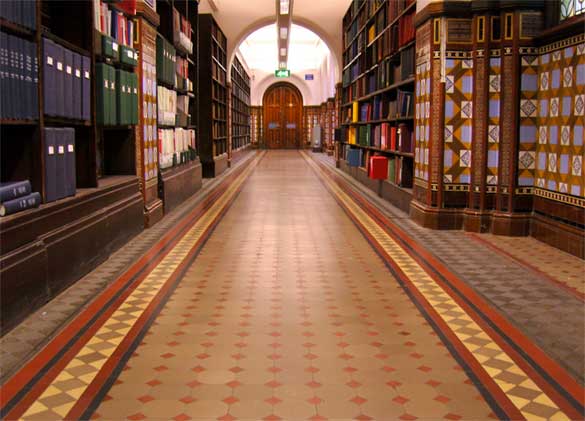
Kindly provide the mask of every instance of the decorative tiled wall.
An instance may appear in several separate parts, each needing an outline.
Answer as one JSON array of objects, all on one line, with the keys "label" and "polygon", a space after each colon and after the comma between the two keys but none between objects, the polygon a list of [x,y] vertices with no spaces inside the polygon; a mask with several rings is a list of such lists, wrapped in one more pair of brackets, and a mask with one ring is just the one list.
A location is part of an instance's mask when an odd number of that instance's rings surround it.
[{"label": "decorative tiled wall", "polygon": [[473,73],[473,62],[471,57],[460,59],[446,57],[445,64],[446,71],[445,90],[445,112],[444,151],[444,171],[443,175],[444,183],[463,184],[470,184],[472,132],[472,123]]},{"label": "decorative tiled wall", "polygon": [[580,36],[541,48],[538,60],[538,129],[536,149],[536,187],[555,192],[585,197],[585,188],[583,166],[584,153],[585,97],[585,36]]},{"label": "decorative tiled wall", "polygon": [[430,60],[416,66],[416,109],[415,113],[416,117],[415,140],[416,141],[415,154],[415,177],[423,180],[428,181],[429,177],[428,171],[429,155],[429,141],[430,129],[429,125],[430,107]]},{"label": "decorative tiled wall", "polygon": [[534,173],[536,165],[535,147],[536,143],[538,119],[538,57],[535,55],[525,55],[521,57],[521,79],[520,83],[519,126],[518,167],[518,186],[525,187],[534,185]]},{"label": "decorative tiled wall", "polygon": [[501,63],[500,50],[493,50],[490,55],[489,64],[489,77],[488,122],[486,184],[491,185],[497,185],[498,181],[499,146],[500,134],[500,111],[501,89]]},{"label": "decorative tiled wall", "polygon": [[430,22],[417,29],[416,42],[416,90],[415,94],[416,98],[415,113],[415,165],[414,174],[415,178],[427,181],[429,180],[429,163],[430,133],[431,75],[431,63],[430,59],[431,41],[431,28]]}]

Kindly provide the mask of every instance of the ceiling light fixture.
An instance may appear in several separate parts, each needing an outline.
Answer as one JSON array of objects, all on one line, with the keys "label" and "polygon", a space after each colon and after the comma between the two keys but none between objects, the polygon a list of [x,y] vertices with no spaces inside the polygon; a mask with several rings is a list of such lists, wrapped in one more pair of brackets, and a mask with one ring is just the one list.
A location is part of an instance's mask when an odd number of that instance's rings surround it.
[{"label": "ceiling light fixture", "polygon": [[280,62],[280,68],[282,69],[286,69],[287,65],[286,66],[286,62]]},{"label": "ceiling light fixture", "polygon": [[280,38],[282,39],[286,39],[288,35],[288,28],[286,27],[281,27],[280,30]]},{"label": "ceiling light fixture", "polygon": [[291,0],[280,0],[280,14],[283,15],[288,15],[289,13],[289,1]]},{"label": "ceiling light fixture", "polygon": [[286,48],[281,48],[280,51],[280,55],[282,56],[286,56],[287,53]]}]

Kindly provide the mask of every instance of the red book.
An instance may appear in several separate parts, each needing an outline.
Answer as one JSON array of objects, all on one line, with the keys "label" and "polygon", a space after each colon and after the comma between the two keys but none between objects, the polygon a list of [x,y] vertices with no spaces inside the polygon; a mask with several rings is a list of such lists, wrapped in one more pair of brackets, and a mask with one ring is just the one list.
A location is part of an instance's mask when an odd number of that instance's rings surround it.
[{"label": "red book", "polygon": [[370,159],[369,174],[369,178],[379,180],[383,180],[387,178],[388,170],[388,160],[386,157],[378,156],[372,156]]},{"label": "red book", "polygon": [[396,151],[396,144],[397,130],[395,126],[394,126],[389,130],[391,131],[390,140],[390,150]]},{"label": "red book", "polygon": [[119,44],[125,44],[124,40],[125,36],[126,28],[124,22],[124,15],[120,12],[116,12],[117,14],[117,40]]},{"label": "red book", "polygon": [[122,0],[119,4],[118,2],[118,7],[123,10],[130,15],[135,15],[136,13],[136,0]]}]

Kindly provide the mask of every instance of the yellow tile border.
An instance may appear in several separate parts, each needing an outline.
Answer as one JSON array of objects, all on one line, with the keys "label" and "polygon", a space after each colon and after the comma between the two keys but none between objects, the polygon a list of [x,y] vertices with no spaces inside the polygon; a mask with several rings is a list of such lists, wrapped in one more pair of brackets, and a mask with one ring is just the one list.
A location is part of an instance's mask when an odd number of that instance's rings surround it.
[{"label": "yellow tile border", "polygon": [[[26,411],[20,419],[25,420],[46,411],[50,411],[61,417],[65,417],[73,407],[79,398],[96,377],[101,368],[112,355],[127,334],[177,268],[215,220],[227,206],[256,166],[264,154],[261,154],[243,171],[221,196],[214,203],[193,225],[166,256],[152,270],[142,282],[125,300],[52,382]],[[42,401],[58,395],[65,395],[73,400],[57,407],[50,407]],[[128,303],[137,300],[147,301],[139,305],[143,311],[130,313],[131,317],[123,322],[116,319],[123,315],[127,315],[126,309],[134,306]],[[64,391],[58,387],[59,383],[71,379],[80,380],[86,386]],[[91,366],[91,371],[79,377],[74,376],[68,371],[79,366]],[[98,337],[112,331],[122,334],[115,338],[104,340]],[[98,353],[100,358],[89,363],[84,362],[81,357]],[[90,346],[106,343],[113,345],[96,353]]]},{"label": "yellow tile border", "polygon": [[[476,323],[468,316],[464,309],[457,304],[445,290],[435,283],[431,276],[397,243],[367,214],[362,210],[356,202],[345,193],[320,166],[304,153],[302,154],[307,163],[320,174],[330,190],[345,206],[375,240],[378,244],[395,262],[455,335],[481,366],[527,419],[545,419],[530,411],[530,404],[534,402],[549,408],[554,412],[548,419],[555,420],[568,419],[560,409],[545,393],[539,386],[534,383],[525,371],[521,369],[489,335]],[[489,345],[484,346],[498,353],[489,359],[495,358],[510,365],[504,370],[486,366],[486,357],[478,353],[478,348],[469,341],[478,337],[489,341]],[[507,371],[523,378],[519,385],[536,393],[535,399],[527,400],[514,393],[514,388],[518,385],[508,383],[499,377]],[[459,317],[451,317],[446,314],[455,311],[464,315]],[[466,325],[454,324],[455,320],[464,320]],[[473,335],[468,334],[471,329]]]}]

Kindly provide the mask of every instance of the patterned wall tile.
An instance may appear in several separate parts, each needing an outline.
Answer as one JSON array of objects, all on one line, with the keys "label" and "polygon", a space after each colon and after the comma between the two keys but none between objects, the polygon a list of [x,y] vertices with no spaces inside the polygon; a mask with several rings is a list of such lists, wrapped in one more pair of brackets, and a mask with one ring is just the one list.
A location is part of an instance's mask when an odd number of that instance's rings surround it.
[{"label": "patterned wall tile", "polygon": [[546,53],[539,55],[538,66],[539,89],[538,93],[539,111],[537,121],[538,131],[535,149],[535,186],[562,193],[585,197],[585,187],[582,167],[585,151],[583,147],[585,104],[585,57],[582,53],[585,49],[585,44],[582,42],[576,45],[564,46],[553,51],[551,46],[542,47]]},{"label": "patterned wall tile", "polygon": [[488,119],[488,160],[486,172],[486,183],[489,185],[497,185],[498,181],[498,156],[500,137],[500,116],[501,84],[501,57],[490,57],[489,62],[490,85],[489,90]]},{"label": "patterned wall tile", "polygon": [[472,126],[473,110],[472,94],[473,90],[473,61],[465,59],[446,58],[446,77],[448,81],[445,86],[445,132],[444,179],[445,183],[463,184],[470,183],[471,167]]},{"label": "patterned wall tile", "polygon": [[538,73],[538,56],[534,55],[523,56],[521,60],[521,81],[520,115],[519,141],[518,164],[518,186],[533,186],[534,182],[536,163],[536,158],[535,149],[537,141],[539,108],[541,104],[538,100],[539,85],[548,85],[546,74],[544,77]]},{"label": "patterned wall tile", "polygon": [[431,99],[430,95],[431,89],[430,32],[430,24],[421,26],[417,31],[417,43],[416,47],[417,51],[416,80],[416,90],[415,95],[416,99],[415,112],[416,121],[415,126],[415,178],[428,182],[429,178],[429,158],[430,136],[430,115]]}]

